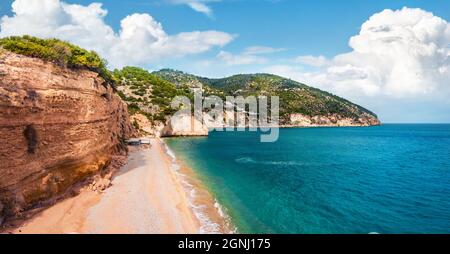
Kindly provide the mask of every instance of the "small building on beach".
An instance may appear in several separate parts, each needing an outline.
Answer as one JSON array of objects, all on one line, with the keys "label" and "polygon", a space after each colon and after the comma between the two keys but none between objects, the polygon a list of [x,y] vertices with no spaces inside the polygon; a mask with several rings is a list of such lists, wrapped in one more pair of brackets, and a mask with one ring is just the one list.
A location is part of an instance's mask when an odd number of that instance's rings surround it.
[{"label": "small building on beach", "polygon": [[126,141],[128,145],[133,146],[148,145],[152,144],[151,143],[149,139],[133,138],[131,139],[130,139]]}]

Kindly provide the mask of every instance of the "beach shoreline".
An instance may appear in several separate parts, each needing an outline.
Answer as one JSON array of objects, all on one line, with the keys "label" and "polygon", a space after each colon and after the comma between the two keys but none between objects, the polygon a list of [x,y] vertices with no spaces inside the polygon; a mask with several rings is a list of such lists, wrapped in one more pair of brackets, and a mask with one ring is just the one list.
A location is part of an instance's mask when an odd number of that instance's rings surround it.
[{"label": "beach shoreline", "polygon": [[174,170],[181,181],[190,201],[191,207],[200,223],[200,233],[213,233],[230,234],[237,233],[237,229],[234,225],[222,206],[216,199],[207,186],[200,178],[198,174],[184,161],[178,158],[166,142],[162,141],[167,156],[171,159]]},{"label": "beach shoreline", "polygon": [[16,227],[6,232],[13,233],[39,233],[43,234],[74,233],[151,233],[185,233],[189,234],[204,233],[232,233],[228,223],[218,209],[215,200],[203,186],[193,171],[182,162],[174,157],[167,145],[160,138],[152,138],[150,148],[139,148],[131,147],[127,163],[116,172],[112,179],[112,186],[101,192],[91,190],[87,186],[76,196],[62,200],[51,206],[24,220]]}]

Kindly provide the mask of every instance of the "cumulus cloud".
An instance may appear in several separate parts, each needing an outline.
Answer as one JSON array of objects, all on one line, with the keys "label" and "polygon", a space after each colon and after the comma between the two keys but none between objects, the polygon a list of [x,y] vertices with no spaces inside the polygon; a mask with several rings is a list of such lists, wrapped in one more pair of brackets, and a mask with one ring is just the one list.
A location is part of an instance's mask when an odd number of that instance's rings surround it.
[{"label": "cumulus cloud", "polygon": [[212,17],[213,13],[213,11],[207,4],[211,2],[219,2],[222,0],[166,0],[170,3],[173,4],[182,5],[186,5],[190,7],[192,9],[196,11],[204,14],[210,17]]},{"label": "cumulus cloud", "polygon": [[88,49],[96,51],[106,58],[112,67],[120,67],[126,65],[143,65],[164,59],[200,53],[207,51],[214,47],[221,47],[233,40],[233,36],[227,33],[216,31],[201,31],[185,32],[169,36],[164,30],[161,24],[148,14],[133,14],[126,17],[121,21],[121,30],[117,32],[103,21],[107,13],[100,3],[94,3],[87,5],[68,4],[59,0],[15,0],[12,4],[13,16],[3,16],[0,21],[0,37],[15,35],[30,35],[48,38],[54,37],[69,41]]},{"label": "cumulus cloud", "polygon": [[305,83],[312,84],[344,96],[356,98],[362,95],[371,96],[383,96],[393,98],[413,98],[427,96],[443,95],[448,102],[450,93],[450,24],[445,20],[421,9],[405,8],[398,10],[385,10],[370,17],[361,27],[359,34],[350,38],[349,45],[352,49],[350,52],[338,55],[329,60],[324,57],[304,56],[297,58],[297,62],[317,67],[315,71],[304,72],[301,66],[294,67],[290,65],[270,66],[265,70],[273,73],[287,76]]}]

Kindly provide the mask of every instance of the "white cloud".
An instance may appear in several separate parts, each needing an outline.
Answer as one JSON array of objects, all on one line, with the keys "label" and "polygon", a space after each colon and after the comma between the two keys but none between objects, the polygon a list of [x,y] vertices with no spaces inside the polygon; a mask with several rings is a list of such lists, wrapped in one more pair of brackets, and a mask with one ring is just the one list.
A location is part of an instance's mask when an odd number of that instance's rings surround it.
[{"label": "white cloud", "polygon": [[323,89],[330,90],[340,95],[352,98],[361,98],[361,95],[370,96],[381,96],[387,98],[411,98],[426,97],[433,98],[437,96],[444,100],[449,101],[450,89],[450,24],[445,20],[421,9],[404,8],[400,10],[386,10],[375,14],[362,25],[359,34],[350,38],[349,45],[352,49],[350,52],[338,55],[329,60],[323,57],[304,56],[296,59],[300,63],[319,67],[314,71],[305,72],[299,67],[293,67],[289,65],[267,67],[266,71],[290,77],[299,81],[318,86]]},{"label": "white cloud", "polygon": [[12,5],[13,16],[3,16],[0,21],[0,37],[25,34],[47,38],[54,37],[69,41],[88,49],[96,51],[106,58],[113,67],[120,67],[126,65],[143,65],[164,59],[205,52],[216,46],[221,47],[233,40],[233,36],[227,33],[216,31],[201,31],[185,32],[169,36],[164,30],[161,24],[147,14],[133,14],[126,17],[121,21],[121,30],[117,33],[103,21],[107,13],[100,3],[93,3],[86,6],[74,4],[68,4],[59,0],[15,0]]},{"label": "white cloud", "polygon": [[259,54],[268,54],[280,52],[286,50],[283,48],[276,48],[264,46],[254,46],[250,47],[247,47],[244,52],[244,54],[254,55]]},{"label": "white cloud", "polygon": [[315,56],[308,55],[304,56],[298,56],[295,60],[295,62],[308,65],[315,67],[320,67],[328,65],[330,62],[326,57],[322,56]]},{"label": "white cloud", "polygon": [[263,64],[267,62],[267,59],[262,57],[249,54],[237,54],[235,55],[229,52],[223,51],[221,51],[217,56],[217,58],[224,62],[228,65],[238,65],[259,64]]},{"label": "white cloud", "polygon": [[203,3],[199,2],[189,2],[186,4],[194,10],[198,12],[200,12],[206,14],[207,16],[211,16],[212,15],[212,11],[208,6]]},{"label": "white cloud", "polygon": [[196,11],[204,14],[210,17],[212,17],[213,13],[213,11],[207,4],[207,3],[214,2],[219,2],[222,0],[166,0],[170,3],[173,4],[182,5],[186,5]]}]

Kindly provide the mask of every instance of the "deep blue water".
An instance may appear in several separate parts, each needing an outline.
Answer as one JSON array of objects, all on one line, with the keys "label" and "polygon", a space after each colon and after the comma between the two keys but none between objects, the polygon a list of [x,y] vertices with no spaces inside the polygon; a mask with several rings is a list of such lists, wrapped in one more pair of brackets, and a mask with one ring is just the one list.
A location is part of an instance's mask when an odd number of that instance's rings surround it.
[{"label": "deep blue water", "polygon": [[371,232],[386,233],[450,233],[450,125],[387,125],[365,128],[328,128],[280,129],[280,139],[275,143],[259,143],[259,132],[211,132],[208,138],[175,138],[166,140],[170,148],[183,160],[194,169],[223,206],[240,232],[245,233],[367,233]]}]

